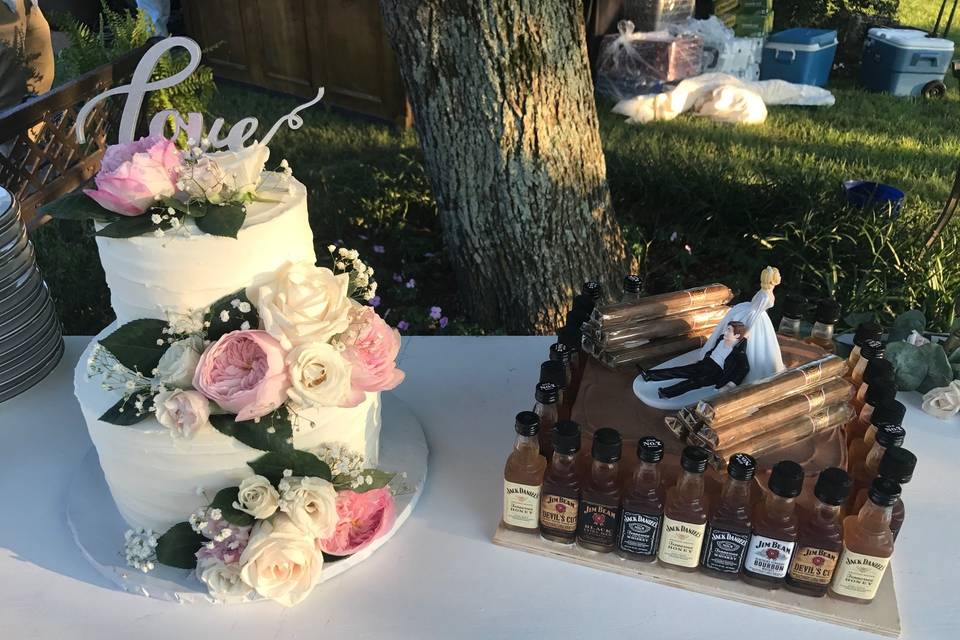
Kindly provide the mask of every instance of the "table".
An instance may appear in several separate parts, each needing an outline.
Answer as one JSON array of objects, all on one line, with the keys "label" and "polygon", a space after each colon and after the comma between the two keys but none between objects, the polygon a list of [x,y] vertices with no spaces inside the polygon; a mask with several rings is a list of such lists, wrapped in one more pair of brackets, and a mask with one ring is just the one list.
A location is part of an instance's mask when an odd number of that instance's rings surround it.
[{"label": "table", "polygon": [[[319,638],[617,638],[650,634],[673,638],[743,638],[754,632],[782,640],[877,637],[853,630],[670,588],[494,546],[490,540],[501,511],[501,470],[513,439],[513,414],[532,405],[532,387],[551,340],[537,337],[416,337],[405,340],[400,363],[409,376],[396,392],[422,420],[432,453],[426,488],[410,520],[384,549],[346,574],[318,587],[307,602],[289,611],[268,602],[232,607],[184,606],[126,594],[110,586],[77,552],[64,521],[66,488],[73,471],[91,445],[72,391],[71,372],[88,338],[69,337],[63,362],[53,374],[31,391],[0,405],[0,426],[5,442],[0,451],[0,626],[4,638],[138,638],[314,639]],[[953,638],[960,628],[957,573],[960,568],[960,512],[955,505],[956,454],[960,449],[960,420],[941,422],[920,412],[918,394],[900,394],[909,409],[905,425],[909,432],[907,444],[919,457],[918,472],[906,491],[907,519],[893,566],[905,638]]]}]

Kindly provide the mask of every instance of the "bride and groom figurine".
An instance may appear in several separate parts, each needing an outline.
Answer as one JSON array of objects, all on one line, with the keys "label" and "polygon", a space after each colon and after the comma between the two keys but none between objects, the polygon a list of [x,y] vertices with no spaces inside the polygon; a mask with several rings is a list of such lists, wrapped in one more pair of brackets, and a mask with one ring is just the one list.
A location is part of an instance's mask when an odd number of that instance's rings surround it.
[{"label": "bride and groom figurine", "polygon": [[[762,379],[782,371],[784,367],[775,329],[767,312],[774,304],[773,290],[781,281],[778,269],[768,266],[760,275],[760,289],[749,302],[740,303],[730,309],[699,351],[680,356],[661,368],[646,369],[640,368],[640,378],[635,383],[636,394],[647,404],[661,408],[672,408],[682,399],[681,407],[725,389]],[[682,381],[668,385],[654,384],[675,379]],[[651,397],[655,388],[656,398]]]}]

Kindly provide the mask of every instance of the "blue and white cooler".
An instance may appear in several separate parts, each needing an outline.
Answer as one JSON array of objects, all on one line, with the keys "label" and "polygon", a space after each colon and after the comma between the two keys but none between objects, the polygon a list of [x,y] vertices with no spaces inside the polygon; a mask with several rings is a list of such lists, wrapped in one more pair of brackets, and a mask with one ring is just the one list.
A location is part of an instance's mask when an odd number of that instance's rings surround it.
[{"label": "blue and white cooler", "polygon": [[831,30],[804,28],[794,28],[772,34],[768,39],[763,48],[760,72],[760,80],[780,79],[793,83],[820,86],[825,86],[831,70],[837,47],[837,31]]},{"label": "blue and white cooler", "polygon": [[949,67],[954,53],[954,42],[946,39],[929,37],[924,31],[909,29],[871,28],[864,45],[863,56],[859,77],[861,85],[872,91],[885,92],[900,96],[912,96],[941,97],[945,91],[943,78]]}]

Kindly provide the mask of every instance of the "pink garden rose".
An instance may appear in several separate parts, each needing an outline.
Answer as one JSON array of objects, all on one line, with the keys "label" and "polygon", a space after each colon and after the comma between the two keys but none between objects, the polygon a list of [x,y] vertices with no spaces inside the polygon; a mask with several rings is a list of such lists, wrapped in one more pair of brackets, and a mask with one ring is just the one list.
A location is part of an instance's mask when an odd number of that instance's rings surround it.
[{"label": "pink garden rose", "polygon": [[142,214],[155,202],[156,196],[173,196],[177,191],[178,170],[181,165],[181,153],[173,142],[159,136],[142,138],[132,143],[109,146],[103,157],[100,171],[95,178],[97,189],[85,189],[84,193],[106,209],[122,215],[135,216]]},{"label": "pink garden rose", "polygon": [[263,416],[275,410],[285,402],[290,382],[284,362],[284,352],[277,340],[264,331],[258,330],[228,332],[207,348],[200,358],[193,380],[194,387],[225,410],[236,414],[236,421],[244,421]]},{"label": "pink garden rose", "polygon": [[355,336],[344,351],[343,356],[353,365],[351,375],[352,393],[351,402],[355,404],[363,400],[363,392],[373,392],[393,389],[403,381],[405,374],[396,367],[396,358],[400,349],[400,335],[398,331],[388,326],[371,307],[363,307],[357,313],[353,325],[356,329],[348,333]]},{"label": "pink garden rose", "polygon": [[387,487],[360,493],[348,490],[337,493],[336,507],[339,520],[333,535],[318,542],[325,553],[338,556],[347,556],[360,551],[391,528],[395,519],[395,507],[393,498]]}]

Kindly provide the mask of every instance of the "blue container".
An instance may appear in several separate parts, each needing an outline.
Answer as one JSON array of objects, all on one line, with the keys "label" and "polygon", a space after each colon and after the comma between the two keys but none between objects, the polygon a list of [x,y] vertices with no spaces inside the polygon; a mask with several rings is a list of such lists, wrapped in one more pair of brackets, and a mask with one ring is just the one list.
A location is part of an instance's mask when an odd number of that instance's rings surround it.
[{"label": "blue container", "polygon": [[942,81],[953,57],[954,43],[950,40],[929,37],[922,30],[874,28],[869,30],[865,43],[859,77],[860,83],[869,90],[903,96],[919,96],[929,83]]},{"label": "blue container", "polygon": [[886,211],[891,218],[895,219],[899,216],[905,196],[904,192],[892,186],[880,183],[856,180],[844,181],[843,186],[847,201],[858,208],[865,209],[875,207],[882,211]]},{"label": "blue container", "polygon": [[795,28],[772,34],[768,39],[763,48],[760,72],[760,80],[779,79],[793,83],[820,86],[825,86],[831,70],[837,46],[837,32],[833,30],[802,28]]}]

